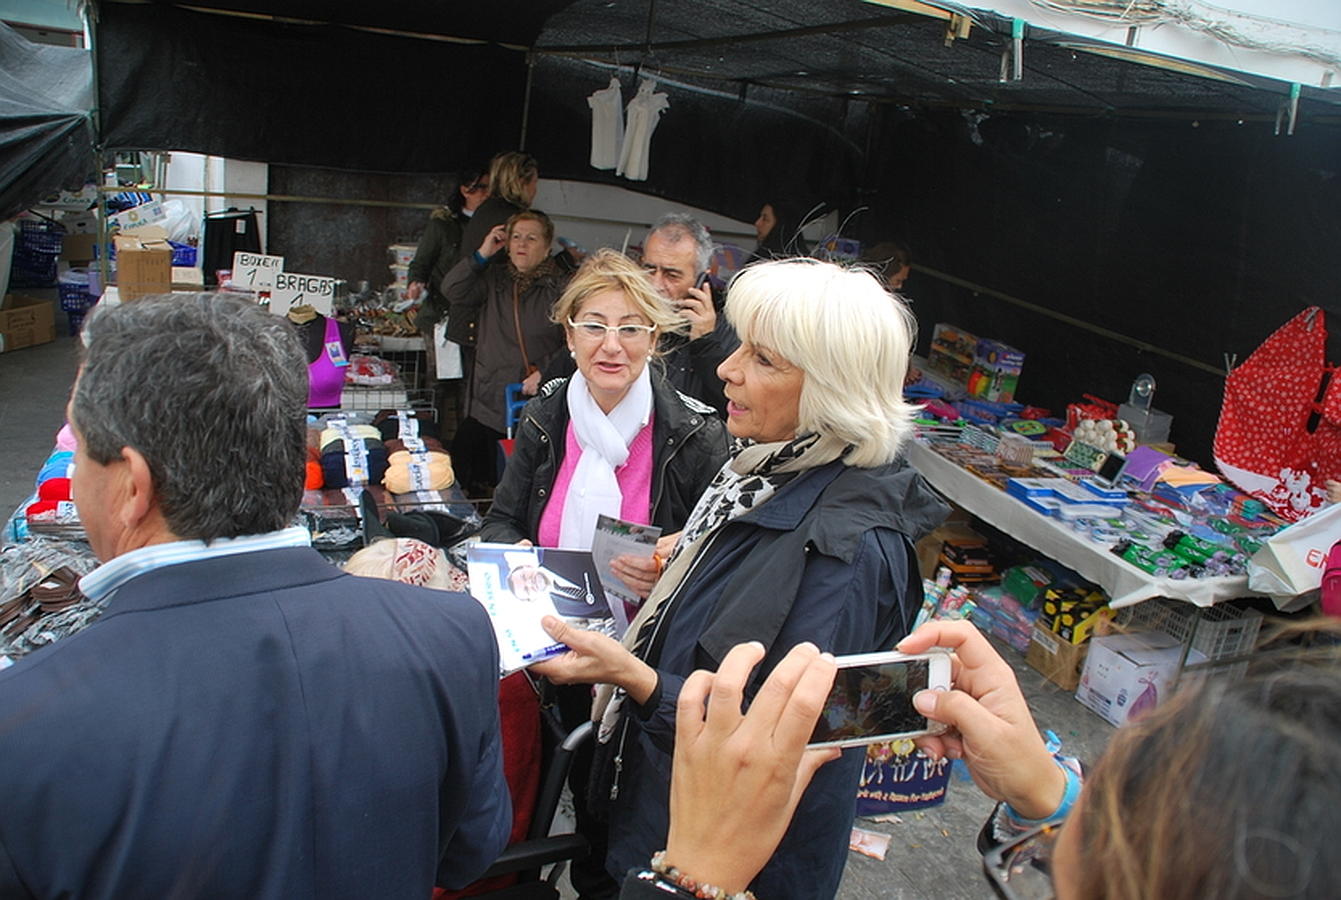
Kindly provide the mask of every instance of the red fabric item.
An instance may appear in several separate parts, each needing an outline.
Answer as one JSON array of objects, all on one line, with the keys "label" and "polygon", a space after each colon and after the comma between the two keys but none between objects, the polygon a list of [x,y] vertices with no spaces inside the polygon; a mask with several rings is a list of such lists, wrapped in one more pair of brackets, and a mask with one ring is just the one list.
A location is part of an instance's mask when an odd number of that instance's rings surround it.
[{"label": "red fabric item", "polygon": [[1323,613],[1330,616],[1341,617],[1341,540],[1331,547],[1321,582],[1320,606]]},{"label": "red fabric item", "polygon": [[38,487],[38,495],[41,500],[56,501],[71,499],[71,480],[67,478],[51,478],[41,483]]},{"label": "red fabric item", "polygon": [[[310,444],[306,449],[307,459],[305,466],[305,475],[304,490],[318,490],[324,487],[324,475],[320,463],[320,450]],[[313,432],[309,429],[309,438]]]},{"label": "red fabric item", "polygon": [[[501,679],[499,691],[500,720],[503,750],[503,767],[513,806],[513,823],[508,843],[512,844],[524,839],[530,826],[539,789],[541,764],[541,727],[538,695],[524,673],[518,672]],[[450,891],[440,888],[434,888],[433,900],[449,900],[500,890],[516,883],[515,874],[477,881],[460,891]]]},{"label": "red fabric item", "polygon": [[1223,405],[1214,445],[1215,463],[1227,479],[1289,521],[1298,521],[1326,503],[1325,481],[1341,478],[1341,372],[1326,364],[1324,313],[1319,307],[1309,307],[1277,330],[1227,377]]}]

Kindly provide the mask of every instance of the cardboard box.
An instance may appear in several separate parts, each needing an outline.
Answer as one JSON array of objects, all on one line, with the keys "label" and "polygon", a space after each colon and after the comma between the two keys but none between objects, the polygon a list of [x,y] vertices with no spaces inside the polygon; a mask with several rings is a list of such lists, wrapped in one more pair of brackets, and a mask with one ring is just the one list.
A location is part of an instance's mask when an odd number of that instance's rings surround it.
[{"label": "cardboard box", "polygon": [[[1096,637],[1089,642],[1089,650],[1075,696],[1077,700],[1114,725],[1120,725],[1132,718],[1137,718],[1153,709],[1169,692],[1182,650],[1180,642],[1165,633],[1152,631]],[[1205,661],[1204,655],[1192,649],[1187,660],[1188,664]]]},{"label": "cardboard box", "polygon": [[153,226],[137,229],[132,233],[116,235],[115,242],[117,261],[117,283],[121,300],[128,301],[144,296],[171,292],[172,284],[172,249],[162,229]]},{"label": "cardboard box", "polygon": [[173,291],[182,291],[199,292],[204,290],[203,270],[193,267],[182,267],[172,266],[171,271],[171,287]]},{"label": "cardboard box", "polygon": [[54,305],[51,301],[15,294],[8,294],[0,305],[0,352],[16,350],[53,341],[56,336]]},{"label": "cardboard box", "polygon": [[1059,639],[1048,631],[1036,625],[1031,636],[1030,644],[1026,653],[1026,661],[1037,671],[1050,681],[1064,690],[1073,691],[1079,686],[1082,667],[1087,655],[1088,643],[1076,645]]},{"label": "cardboard box", "polygon": [[75,264],[85,264],[93,261],[97,239],[96,235],[84,233],[68,233],[63,237],[62,251],[59,258]]}]

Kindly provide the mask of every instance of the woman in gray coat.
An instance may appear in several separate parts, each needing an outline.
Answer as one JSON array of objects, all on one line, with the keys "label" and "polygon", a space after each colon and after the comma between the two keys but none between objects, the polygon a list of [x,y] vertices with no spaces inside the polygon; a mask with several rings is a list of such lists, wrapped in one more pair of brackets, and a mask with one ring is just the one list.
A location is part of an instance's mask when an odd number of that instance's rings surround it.
[{"label": "woman in gray coat", "polygon": [[[550,310],[568,280],[549,255],[554,229],[549,217],[537,210],[520,211],[488,233],[481,244],[453,267],[443,279],[442,291],[448,302],[450,318],[470,319],[476,322],[474,359],[468,377],[465,414],[451,449],[457,477],[470,496],[488,495],[496,483],[497,441],[503,438],[506,430],[505,391],[508,384],[521,383],[523,395],[533,395],[538,391],[541,369],[566,348],[563,330],[550,321]],[[491,263],[489,259],[506,247],[508,261]]]}]

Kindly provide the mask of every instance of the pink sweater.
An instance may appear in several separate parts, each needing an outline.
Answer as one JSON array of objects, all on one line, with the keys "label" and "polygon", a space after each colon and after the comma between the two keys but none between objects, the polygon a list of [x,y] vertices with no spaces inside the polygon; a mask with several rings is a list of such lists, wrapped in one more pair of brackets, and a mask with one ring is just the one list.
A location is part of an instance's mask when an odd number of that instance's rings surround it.
[{"label": "pink sweater", "polygon": [[[653,422],[649,419],[648,423],[635,437],[629,448],[629,455],[625,464],[616,470],[616,478],[622,493],[621,519],[640,524],[651,524],[651,485],[653,469]],[[551,496],[542,513],[538,530],[538,547],[557,547],[559,542],[562,512],[571,481],[582,452],[570,421],[566,429],[565,454],[551,491]]]}]

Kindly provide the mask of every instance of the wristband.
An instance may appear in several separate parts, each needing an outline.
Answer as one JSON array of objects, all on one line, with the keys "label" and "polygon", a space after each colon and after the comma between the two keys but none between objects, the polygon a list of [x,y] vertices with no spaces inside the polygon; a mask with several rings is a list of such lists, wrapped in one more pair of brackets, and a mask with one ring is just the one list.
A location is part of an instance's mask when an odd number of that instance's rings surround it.
[{"label": "wristband", "polygon": [[1053,758],[1064,774],[1065,778],[1064,792],[1057,809],[1051,815],[1038,819],[1029,819],[1022,816],[1008,804],[1004,804],[1004,811],[1017,825],[1028,828],[1059,822],[1067,817],[1079,796],[1081,788],[1081,780],[1080,773],[1061,759]]}]

